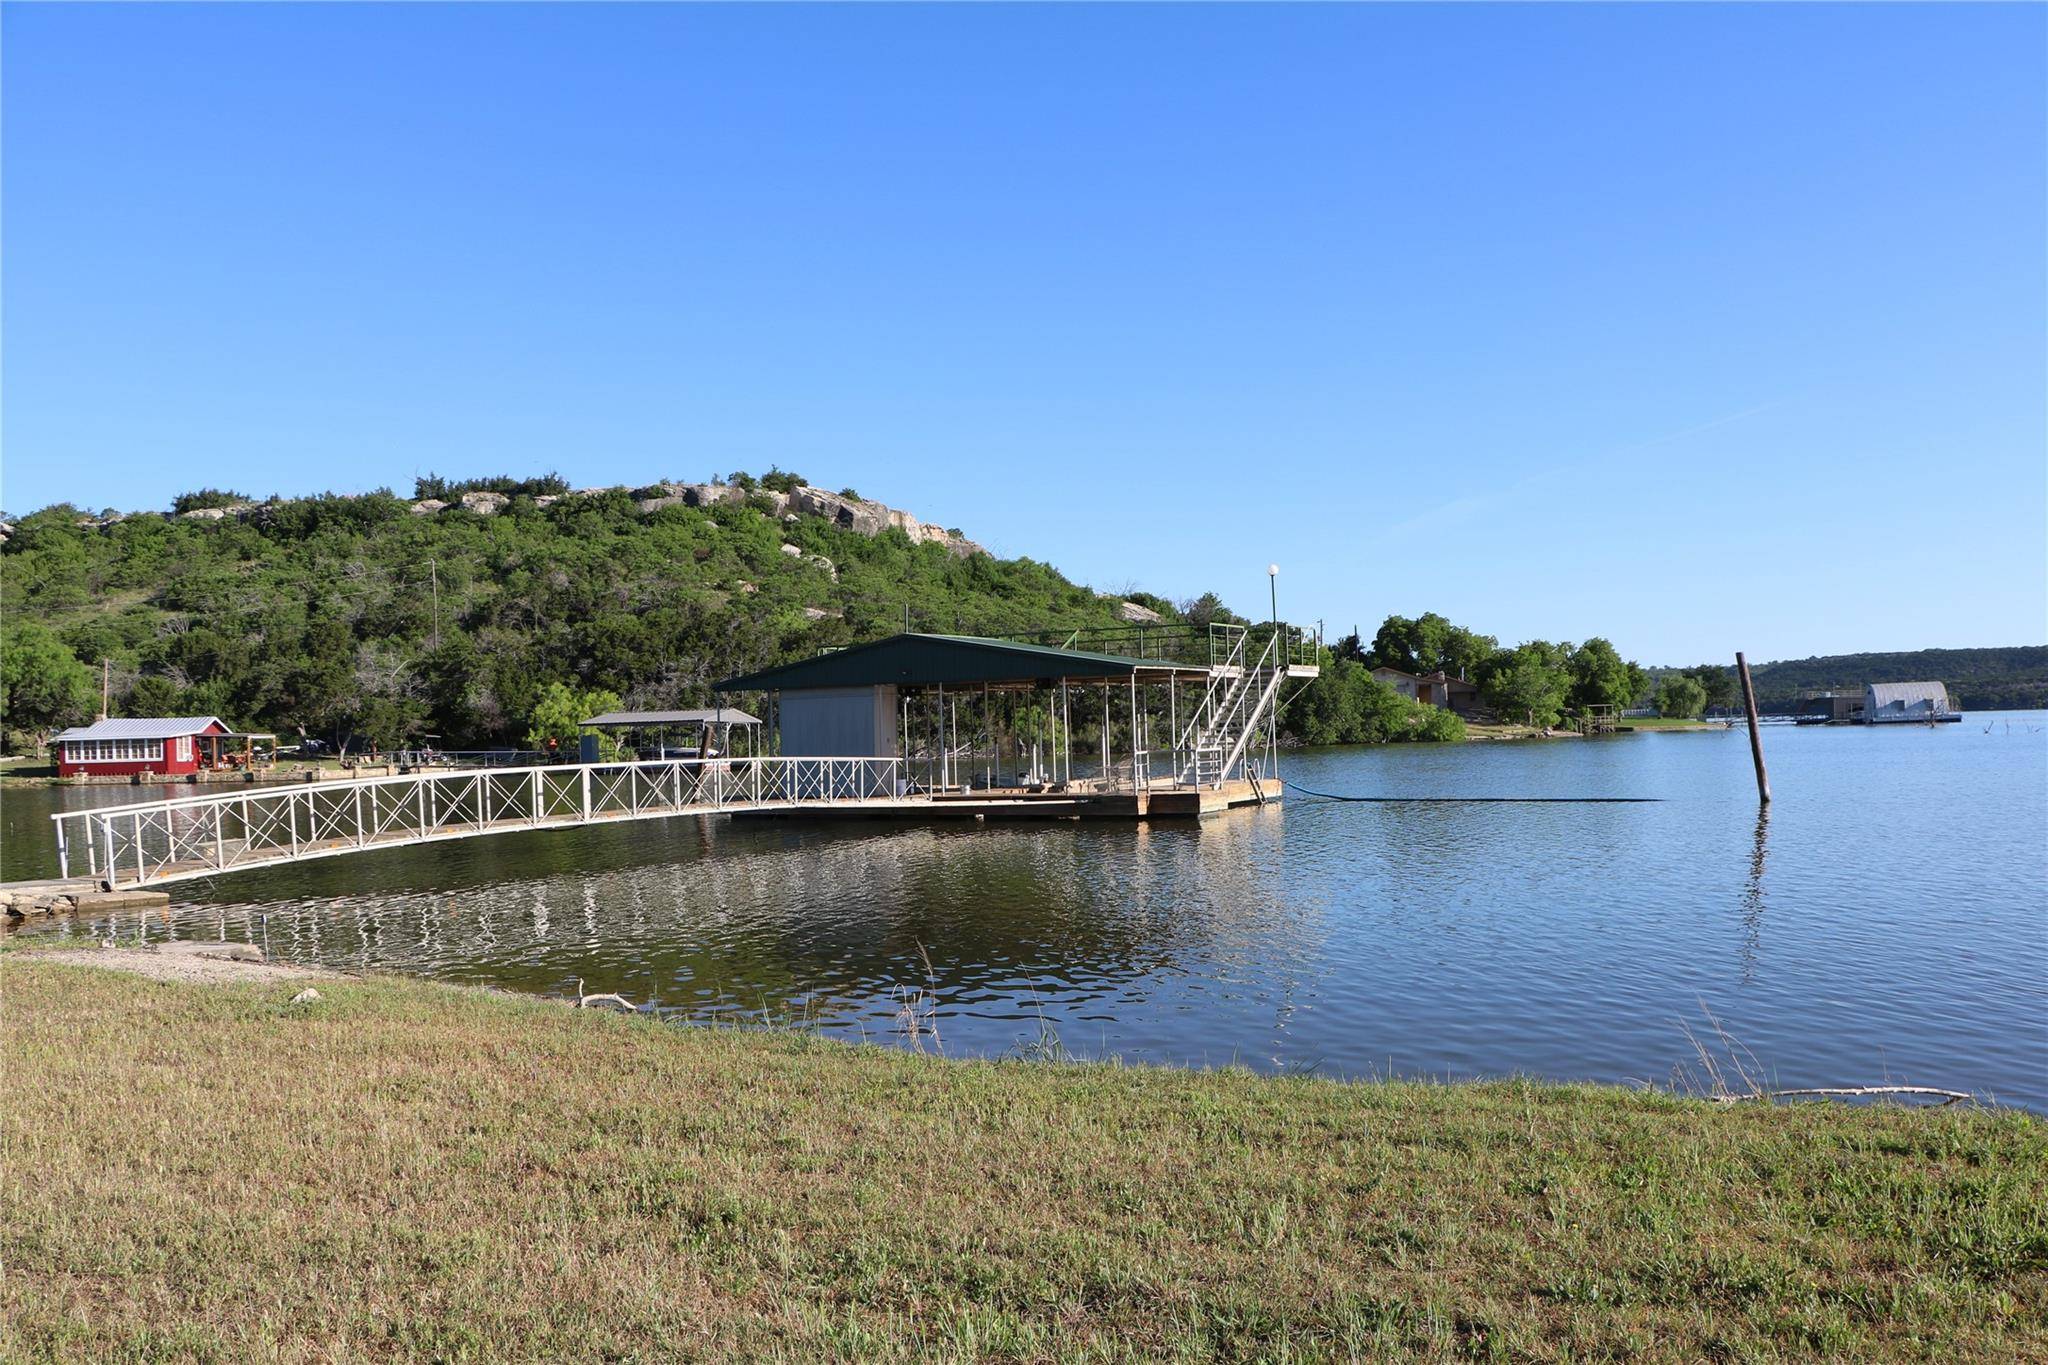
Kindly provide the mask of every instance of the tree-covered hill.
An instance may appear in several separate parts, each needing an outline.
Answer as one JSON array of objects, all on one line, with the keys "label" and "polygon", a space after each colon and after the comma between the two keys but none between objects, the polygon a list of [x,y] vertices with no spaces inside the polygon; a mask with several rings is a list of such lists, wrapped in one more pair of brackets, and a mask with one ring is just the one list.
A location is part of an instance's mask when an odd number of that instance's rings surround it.
[{"label": "tree-covered hill", "polygon": [[[677,706],[706,701],[713,680],[901,628],[907,611],[917,629],[992,633],[1117,623],[1136,611],[1027,558],[997,560],[960,538],[851,495],[822,494],[777,471],[765,482],[563,492],[559,480],[422,481],[421,495],[450,505],[429,507],[387,492],[250,501],[212,489],[181,496],[173,512],[107,517],[60,504],[19,520],[0,549],[0,630],[6,727],[17,743],[96,711],[101,660],[111,660],[117,714],[219,714],[237,724],[388,746],[431,734],[445,747],[519,742],[539,696],[552,683],[618,692],[628,705]],[[1171,604],[1136,593],[1138,605],[1173,620]]]},{"label": "tree-covered hill", "polygon": [[1804,689],[1859,688],[1872,682],[1941,681],[1964,710],[2032,709],[2048,707],[2048,645],[1995,648],[1946,649],[1826,656],[1774,662],[1751,669],[1761,708],[1769,710],[1789,710]]}]

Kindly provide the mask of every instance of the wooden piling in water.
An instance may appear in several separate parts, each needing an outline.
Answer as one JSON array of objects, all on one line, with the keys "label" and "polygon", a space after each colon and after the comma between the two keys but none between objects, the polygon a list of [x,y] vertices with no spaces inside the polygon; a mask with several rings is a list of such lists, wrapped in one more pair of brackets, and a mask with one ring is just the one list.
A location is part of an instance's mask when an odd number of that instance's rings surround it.
[{"label": "wooden piling in water", "polygon": [[1759,716],[1750,672],[1744,654],[1738,650],[1736,659],[1745,705],[1750,743],[1761,805],[1768,806],[1772,798],[1761,742]]}]

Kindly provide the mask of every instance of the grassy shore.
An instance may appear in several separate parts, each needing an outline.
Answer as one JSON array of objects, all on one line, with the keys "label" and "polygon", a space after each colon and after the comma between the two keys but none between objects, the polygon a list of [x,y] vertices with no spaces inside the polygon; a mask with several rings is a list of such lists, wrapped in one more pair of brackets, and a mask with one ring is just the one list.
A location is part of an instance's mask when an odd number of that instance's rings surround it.
[{"label": "grassy shore", "polygon": [[0,1063],[3,1067],[0,1358],[26,1360],[896,1358],[1517,1358],[2004,1360],[2048,1358],[2048,1124],[2009,1112],[1711,1104],[1586,1086],[1379,1084],[1031,1062],[951,1062],[785,1034],[677,1027],[393,979],[323,983],[321,1003],[291,1007],[292,986],[207,987],[153,982],[0,953]]}]

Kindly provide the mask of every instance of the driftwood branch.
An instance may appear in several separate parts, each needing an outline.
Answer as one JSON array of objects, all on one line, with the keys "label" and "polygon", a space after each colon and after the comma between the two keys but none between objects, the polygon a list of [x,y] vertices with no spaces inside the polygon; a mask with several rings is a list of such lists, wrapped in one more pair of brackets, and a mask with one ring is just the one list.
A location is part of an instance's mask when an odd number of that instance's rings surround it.
[{"label": "driftwood branch", "polygon": [[1877,1086],[1791,1088],[1714,1097],[1723,1104],[1803,1096],[1855,1097],[1903,1095],[1939,1097],[1944,1105],[1973,1099],[1969,1093],[1931,1087],[1904,1085],[1881,1085]]},{"label": "driftwood branch", "polygon": [[576,1007],[580,1009],[602,1004],[614,1004],[629,1012],[637,1012],[635,1006],[621,994],[609,993],[585,994],[583,990],[583,979],[578,977]]}]

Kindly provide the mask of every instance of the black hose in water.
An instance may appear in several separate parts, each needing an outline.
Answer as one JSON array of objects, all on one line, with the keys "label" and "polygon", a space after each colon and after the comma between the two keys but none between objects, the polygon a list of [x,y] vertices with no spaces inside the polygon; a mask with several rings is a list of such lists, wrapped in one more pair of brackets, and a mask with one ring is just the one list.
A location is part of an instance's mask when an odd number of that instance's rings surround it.
[{"label": "black hose in water", "polygon": [[1498,796],[1459,797],[1445,796],[1385,796],[1345,795],[1316,791],[1302,787],[1290,781],[1283,781],[1284,786],[1306,796],[1338,802],[1406,804],[1620,804],[1661,803],[1665,798],[1596,796],[1592,797],[1532,797]]}]

